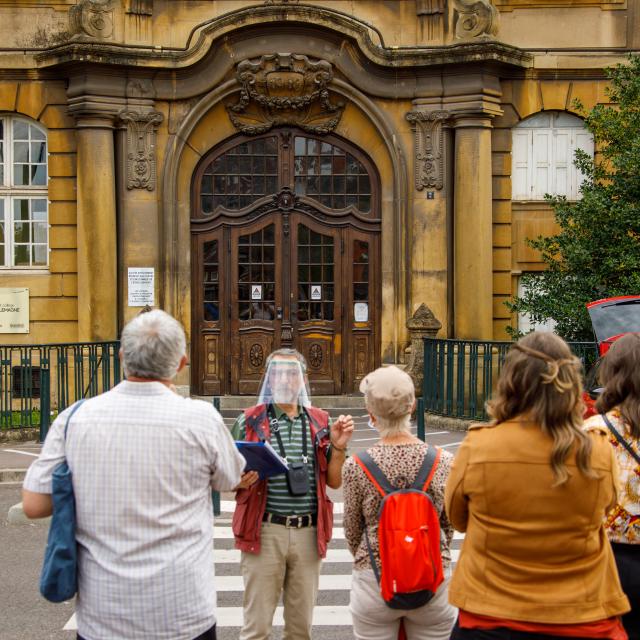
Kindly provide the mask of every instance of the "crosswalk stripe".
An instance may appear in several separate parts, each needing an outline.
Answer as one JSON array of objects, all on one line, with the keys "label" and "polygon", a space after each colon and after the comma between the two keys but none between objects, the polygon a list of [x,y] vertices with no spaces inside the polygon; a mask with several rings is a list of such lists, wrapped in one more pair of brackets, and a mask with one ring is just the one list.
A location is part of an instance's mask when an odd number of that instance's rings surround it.
[{"label": "crosswalk stripe", "polygon": [[[242,578],[239,574],[239,567],[241,552],[236,549],[215,549],[214,553],[215,564],[238,564],[238,569],[233,571],[238,575],[217,575],[215,579],[218,594],[242,592],[244,588]],[[337,606],[315,606],[313,620],[314,627],[321,626],[343,627],[353,625],[348,606]],[[341,574],[320,574],[319,591],[339,593],[346,597],[351,587],[351,573]],[[214,540],[232,540],[231,519],[235,505],[235,501],[221,501],[222,515],[215,519]],[[243,617],[242,605],[221,607],[216,608],[217,626],[221,628],[242,627]],[[354,560],[349,550],[329,548],[324,562],[346,565],[351,565]],[[274,627],[283,627],[283,607],[277,607],[273,623]],[[62,629],[66,631],[77,631],[77,626],[75,612]],[[344,529],[340,526],[333,526],[333,540],[344,540]],[[459,561],[460,549],[451,549],[452,565]],[[333,511],[337,514],[343,514],[343,503],[335,503]],[[465,538],[463,533],[454,532],[454,541],[460,541]]]},{"label": "crosswalk stripe", "polygon": [[[352,621],[348,606],[316,606],[313,613],[313,626],[352,626]],[[236,607],[218,607],[216,611],[217,623],[217,627],[241,627],[243,622],[243,611],[241,606]],[[277,607],[273,622],[274,627],[282,627],[284,623],[282,607]]]}]

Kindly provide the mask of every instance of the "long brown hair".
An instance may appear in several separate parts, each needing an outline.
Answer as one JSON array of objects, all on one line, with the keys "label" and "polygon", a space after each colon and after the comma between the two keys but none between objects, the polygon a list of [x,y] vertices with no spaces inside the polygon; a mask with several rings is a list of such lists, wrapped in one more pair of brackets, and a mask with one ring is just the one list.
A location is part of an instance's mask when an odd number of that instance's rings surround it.
[{"label": "long brown hair", "polygon": [[633,438],[640,439],[640,334],[634,333],[623,336],[612,345],[604,357],[598,373],[599,380],[604,385],[604,389],[596,403],[596,408],[603,414],[617,406],[624,421],[629,426]]},{"label": "long brown hair", "polygon": [[582,417],[584,408],[582,396],[581,363],[571,352],[566,342],[558,336],[549,332],[533,332],[524,337],[512,346],[507,356],[498,383],[496,395],[487,403],[487,411],[497,424],[524,414],[554,440],[550,461],[557,485],[565,483],[569,477],[565,462],[574,446],[576,450],[576,464],[581,473],[590,477],[596,477],[590,466],[591,441],[582,429]]}]

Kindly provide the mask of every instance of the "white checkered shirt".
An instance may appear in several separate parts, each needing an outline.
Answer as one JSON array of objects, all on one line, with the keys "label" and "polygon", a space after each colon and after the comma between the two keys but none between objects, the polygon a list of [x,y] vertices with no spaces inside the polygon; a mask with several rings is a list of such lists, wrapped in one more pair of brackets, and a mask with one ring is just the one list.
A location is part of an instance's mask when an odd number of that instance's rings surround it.
[{"label": "white checkered shirt", "polygon": [[[79,547],[79,583],[76,607],[79,634],[88,640],[192,640],[215,624],[216,595],[214,581],[213,524],[211,490],[228,491],[238,484],[245,463],[218,413],[209,403],[180,397],[158,382],[124,382],[105,394],[86,401],[71,418],[66,441],[66,457],[72,473],[77,513],[77,539]],[[51,472],[65,457],[64,427],[69,408],[53,422],[39,458],[30,466],[23,488],[37,493],[51,493]]]}]

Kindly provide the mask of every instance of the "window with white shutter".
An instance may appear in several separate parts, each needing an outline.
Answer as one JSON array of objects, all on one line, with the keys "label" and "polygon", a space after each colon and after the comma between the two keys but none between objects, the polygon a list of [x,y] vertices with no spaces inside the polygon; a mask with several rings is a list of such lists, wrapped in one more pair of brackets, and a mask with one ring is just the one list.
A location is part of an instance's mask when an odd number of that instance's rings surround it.
[{"label": "window with white shutter", "polygon": [[[540,331],[548,331],[553,332],[558,324],[552,319],[547,319],[546,321],[537,323],[532,320],[530,315],[525,313],[518,313],[518,331],[525,334],[535,330]],[[518,278],[518,297],[523,297],[527,291],[527,289],[524,285],[522,278]]]},{"label": "window with white shutter", "polygon": [[564,195],[571,201],[580,198],[579,189],[583,177],[574,164],[575,151],[580,148],[593,157],[594,149],[593,136],[585,129],[583,121],[579,118],[565,112],[541,112],[524,120],[513,129],[512,136],[512,199],[522,201],[544,199],[545,194]]}]

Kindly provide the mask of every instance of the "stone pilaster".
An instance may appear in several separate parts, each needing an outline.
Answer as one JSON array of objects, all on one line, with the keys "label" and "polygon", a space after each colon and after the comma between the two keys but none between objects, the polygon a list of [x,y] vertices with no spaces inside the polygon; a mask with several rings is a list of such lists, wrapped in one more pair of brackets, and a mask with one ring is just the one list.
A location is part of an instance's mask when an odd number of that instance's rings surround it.
[{"label": "stone pilaster", "polygon": [[454,313],[455,337],[462,339],[493,339],[492,270],[492,180],[491,157],[491,117],[482,115],[459,115],[454,120],[455,132],[454,263]]},{"label": "stone pilaster", "polygon": [[117,247],[113,117],[105,113],[91,113],[76,102],[69,109],[76,118],[77,142],[77,200],[78,338],[82,341],[97,341],[117,339]]},{"label": "stone pilaster", "polygon": [[414,382],[417,395],[421,395],[424,377],[424,338],[435,338],[442,325],[437,319],[429,307],[423,303],[418,308],[412,317],[407,321],[406,326],[410,333],[411,345],[411,352],[408,364],[406,370],[411,376]]}]

